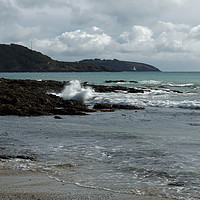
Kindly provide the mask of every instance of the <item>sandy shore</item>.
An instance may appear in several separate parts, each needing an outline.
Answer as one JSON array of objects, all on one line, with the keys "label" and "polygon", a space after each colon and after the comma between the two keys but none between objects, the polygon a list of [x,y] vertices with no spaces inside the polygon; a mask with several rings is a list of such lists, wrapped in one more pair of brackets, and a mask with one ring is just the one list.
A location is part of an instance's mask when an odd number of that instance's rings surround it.
[{"label": "sandy shore", "polygon": [[[0,199],[5,200],[16,200],[21,199],[26,200],[48,200],[48,199],[52,200],[56,199],[57,200],[69,200],[73,199],[73,200],[77,199],[84,200],[88,199],[93,200],[120,200],[118,199],[126,200],[137,199],[142,200],[146,200],[155,199],[154,197],[142,197],[137,195],[113,193],[112,192],[94,189],[85,188],[72,184],[68,184],[56,181],[51,179],[43,173],[27,171],[22,171],[6,169],[0,169]],[[161,198],[156,198],[157,200]]]}]

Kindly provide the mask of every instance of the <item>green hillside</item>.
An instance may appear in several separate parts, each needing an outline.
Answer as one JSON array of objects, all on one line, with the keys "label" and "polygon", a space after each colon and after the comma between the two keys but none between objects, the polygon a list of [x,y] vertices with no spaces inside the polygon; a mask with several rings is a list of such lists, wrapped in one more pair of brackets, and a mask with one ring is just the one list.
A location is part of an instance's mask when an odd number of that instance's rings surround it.
[{"label": "green hillside", "polygon": [[0,72],[87,72],[118,71],[160,71],[159,69],[153,66],[147,64],[134,62],[124,61],[120,61],[115,59],[113,60],[88,59],[77,62],[63,62],[51,59],[51,58],[39,52],[31,50],[21,45],[13,44],[8,45],[4,44],[0,44]]},{"label": "green hillside", "polygon": [[33,51],[23,46],[14,44],[9,45],[1,44],[0,45],[0,72],[90,72],[109,71],[113,71],[110,67],[100,66],[90,63],[66,62],[62,62],[54,60],[47,56],[39,52]]},{"label": "green hillside", "polygon": [[96,64],[97,65],[106,66],[111,68],[115,71],[160,71],[159,69],[151,65],[143,63],[136,62],[124,61],[116,60],[118,59],[110,60],[91,59],[87,59],[79,62],[80,63]]}]

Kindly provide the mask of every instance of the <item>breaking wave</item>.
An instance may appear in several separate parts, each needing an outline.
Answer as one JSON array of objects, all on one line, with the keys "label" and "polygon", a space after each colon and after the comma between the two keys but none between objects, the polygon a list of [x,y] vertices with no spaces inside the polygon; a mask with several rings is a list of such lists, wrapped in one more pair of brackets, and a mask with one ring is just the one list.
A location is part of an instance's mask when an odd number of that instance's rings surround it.
[{"label": "breaking wave", "polygon": [[183,84],[179,84],[171,83],[166,84],[173,87],[190,87],[195,85],[191,83]]},{"label": "breaking wave", "polygon": [[151,80],[142,80],[144,81],[139,81],[140,84],[150,84],[155,85],[163,83],[161,81]]},{"label": "breaking wave", "polygon": [[190,98],[186,96],[183,97],[182,94],[178,94],[171,92],[159,91],[153,90],[153,91],[142,94],[138,94],[120,93],[110,93],[104,94],[106,93],[98,94],[98,92],[93,102],[94,103],[101,103],[116,104],[133,105],[143,107],[153,107],[168,108],[172,108],[193,109],[200,109],[200,102],[197,100],[190,100]]},{"label": "breaking wave", "polygon": [[149,85],[160,85],[164,86],[177,87],[191,87],[195,85],[192,83],[177,83],[167,82],[152,80],[142,80],[144,81],[139,81],[140,84]]},{"label": "breaking wave", "polygon": [[54,94],[66,100],[75,100],[84,102],[93,98],[94,96],[94,90],[92,88],[88,87],[84,88],[86,87],[81,86],[81,83],[77,80],[72,80],[71,82],[70,80],[70,85],[66,85],[62,92],[57,94]]},{"label": "breaking wave", "polygon": [[[101,93],[95,92],[92,88],[88,87],[83,87],[80,82],[81,81],[76,80],[72,80],[69,85],[66,85],[62,92],[54,95],[56,95],[66,100],[75,100],[91,104],[99,103],[118,104],[132,105],[146,107],[160,107],[173,108],[196,109],[200,109],[200,102],[195,98],[197,98],[195,93],[187,93],[179,94],[169,89],[161,90],[163,89],[151,89],[150,91],[146,91],[142,94],[137,94],[119,92],[115,93],[111,92],[112,93]],[[155,83],[157,82],[150,81]]]}]

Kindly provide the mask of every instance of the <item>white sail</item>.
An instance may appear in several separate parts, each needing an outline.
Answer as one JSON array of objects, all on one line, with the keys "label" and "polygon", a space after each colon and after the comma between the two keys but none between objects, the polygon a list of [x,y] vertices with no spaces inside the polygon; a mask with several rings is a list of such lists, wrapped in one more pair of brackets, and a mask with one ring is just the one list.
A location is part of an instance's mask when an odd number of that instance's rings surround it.
[{"label": "white sail", "polygon": [[134,71],[136,71],[137,70],[135,66],[133,66],[132,69]]}]

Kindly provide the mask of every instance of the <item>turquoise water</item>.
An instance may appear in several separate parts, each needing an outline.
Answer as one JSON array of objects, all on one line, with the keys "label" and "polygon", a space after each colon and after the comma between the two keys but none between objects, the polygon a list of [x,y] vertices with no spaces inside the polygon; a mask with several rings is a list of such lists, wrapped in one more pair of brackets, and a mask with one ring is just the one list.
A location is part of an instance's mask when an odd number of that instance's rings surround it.
[{"label": "turquoise water", "polygon": [[[103,103],[126,104],[139,106],[146,107],[158,107],[175,108],[179,108],[200,109],[200,72],[114,72],[116,73],[108,72],[101,72],[93,73],[89,73],[0,73],[0,77],[8,78],[23,79],[49,80],[66,81],[78,80],[80,82],[88,82],[94,84],[116,85],[139,88],[145,90],[144,94],[109,93],[101,94],[89,91],[85,91],[81,90],[77,84],[72,84],[72,87],[67,89],[64,93],[69,93],[71,90],[73,94],[67,96],[79,95],[78,92],[83,92],[87,96],[93,97],[91,99],[87,99],[87,103],[91,104],[98,103]],[[112,83],[108,84],[104,82],[108,80],[123,80],[127,82]],[[131,83],[127,81],[138,81],[138,83]],[[62,93],[61,96],[65,96]]]},{"label": "turquoise water", "polygon": [[[66,99],[70,96],[71,98],[84,93],[84,99],[87,104],[91,105],[95,103],[116,103],[144,106],[145,110],[133,111],[122,110],[109,113],[100,112],[92,113],[86,116],[62,116],[63,120],[57,120],[52,116],[32,117],[0,116],[0,140],[1,154],[11,155],[13,159],[6,160],[0,159],[0,168],[37,171],[44,173],[54,181],[58,181],[64,184],[73,184],[79,187],[84,187],[112,192],[127,194],[131,198],[135,199],[139,196],[150,199],[187,199],[195,200],[200,198],[200,124],[200,73],[170,73],[166,72],[136,73],[124,72],[120,73],[0,73],[1,77],[10,78],[56,80],[72,80],[70,85],[65,88],[59,95]],[[80,83],[85,81],[98,84],[115,85],[143,88],[146,92],[133,94],[121,92],[117,93],[98,93],[89,88],[83,88]],[[35,161],[14,158],[17,155],[33,155],[37,157]],[[124,80],[127,82],[105,83],[106,80]],[[138,81],[138,83],[131,83],[127,81]]]},{"label": "turquoise water", "polygon": [[71,73],[54,73],[50,72],[52,73],[0,73],[0,77],[18,79],[32,79],[53,80],[61,81],[72,80],[78,80],[82,82],[86,81],[92,83],[102,83],[106,80],[126,80],[128,81],[133,80],[137,81],[148,80],[155,80],[169,82],[173,82],[180,83],[184,82],[189,83],[193,83],[200,84],[200,72],[114,72],[116,73],[110,72],[87,72],[77,73],[79,72]]}]

